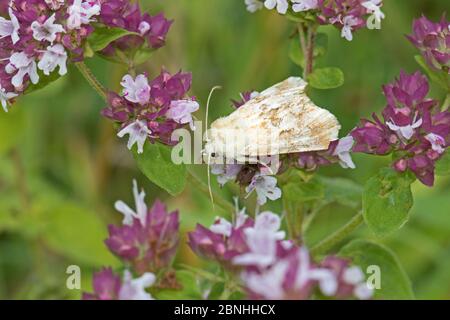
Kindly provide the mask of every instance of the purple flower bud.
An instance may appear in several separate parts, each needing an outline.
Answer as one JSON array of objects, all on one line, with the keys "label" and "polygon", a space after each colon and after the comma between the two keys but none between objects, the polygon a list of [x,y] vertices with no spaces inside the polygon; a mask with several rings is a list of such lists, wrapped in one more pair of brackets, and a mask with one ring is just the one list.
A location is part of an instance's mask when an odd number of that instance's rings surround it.
[{"label": "purple flower bud", "polygon": [[133,279],[132,274],[127,270],[124,271],[124,275],[122,280],[118,275],[114,274],[111,268],[105,268],[101,271],[94,274],[93,281],[93,285],[94,293],[83,293],[82,298],[84,300],[153,300],[152,296],[146,292],[146,289],[154,284],[156,279],[155,275],[151,273],[145,273],[138,278]]},{"label": "purple flower bud", "polygon": [[83,300],[118,300],[121,287],[121,278],[115,274],[113,272],[111,268],[105,268],[100,271],[94,274],[93,281],[93,287],[94,293],[91,294],[87,293],[83,293]]},{"label": "purple flower bud", "polygon": [[[195,230],[188,234],[189,241],[188,243],[192,250],[198,255],[207,259],[214,260],[222,264],[226,267],[231,268],[232,266],[231,260],[236,256],[244,253],[248,251],[248,247],[246,243],[244,232],[245,229],[254,225],[254,221],[246,216],[245,214],[241,213],[236,220],[236,224],[234,225],[223,219],[217,219],[210,229],[198,224]],[[227,231],[222,231],[227,229]]]},{"label": "purple flower bud", "polygon": [[[176,252],[179,240],[179,216],[177,211],[168,213],[164,204],[157,199],[152,208],[147,210],[144,201],[145,193],[137,194],[137,187],[136,185],[135,196],[136,200],[137,212],[135,212],[122,202],[116,203],[116,208],[125,214],[124,225],[120,226],[109,225],[109,238],[104,241],[109,249],[116,255],[123,260],[129,263],[138,274],[142,274],[147,271],[156,272],[169,266]],[[145,209],[147,212],[140,212]]]},{"label": "purple flower bud", "polygon": [[435,23],[429,20],[424,16],[418,19],[413,22],[413,33],[407,37],[420,51],[429,66],[435,70],[442,71],[450,74],[450,22],[446,20],[446,15],[442,15],[441,21]]},{"label": "purple flower bud", "polygon": [[132,35],[120,38],[112,43],[102,52],[106,55],[114,55],[116,48],[122,51],[132,51],[144,45],[152,49],[157,49],[161,47],[165,44],[165,40],[170,27],[173,22],[166,19],[162,13],[152,17],[148,14],[142,14],[139,4],[133,3],[129,0],[113,0],[102,3],[102,8],[99,20],[106,25],[112,27],[117,27],[137,33],[139,35]]},{"label": "purple flower bud", "polygon": [[[419,72],[409,75],[402,71],[401,72],[399,78],[392,84],[385,85],[383,88],[389,106],[396,108],[415,108],[420,103],[424,101],[429,91],[429,86],[427,78]],[[407,113],[406,109],[403,113]]]}]

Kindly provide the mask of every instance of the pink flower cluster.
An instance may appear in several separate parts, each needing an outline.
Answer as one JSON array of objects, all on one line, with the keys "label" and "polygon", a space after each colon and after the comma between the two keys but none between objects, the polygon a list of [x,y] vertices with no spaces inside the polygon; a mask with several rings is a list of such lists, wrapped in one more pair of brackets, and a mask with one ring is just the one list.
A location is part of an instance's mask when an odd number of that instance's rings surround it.
[{"label": "pink flower cluster", "polygon": [[82,298],[84,300],[153,300],[152,296],[145,289],[153,285],[156,279],[154,274],[150,273],[146,273],[140,277],[133,279],[131,274],[129,271],[125,271],[123,277],[121,277],[113,272],[111,268],[105,268],[94,274],[93,281],[93,293],[83,293]]},{"label": "pink flower cluster", "polygon": [[93,1],[73,0],[69,1],[53,0],[12,0],[7,9],[7,16],[0,19],[0,98],[3,107],[7,112],[7,106],[9,102],[27,89],[32,84],[37,84],[43,75],[48,76],[57,69],[61,76],[67,73],[67,59],[80,60],[83,56],[83,43],[93,30],[91,23],[96,20],[101,10],[101,5],[99,1]]},{"label": "pink flower cluster", "polygon": [[147,208],[144,191],[139,192],[136,182],[134,180],[133,194],[134,194],[136,210],[131,209],[128,205],[121,201],[116,202],[115,208],[124,215],[123,224],[122,226],[109,225],[109,238],[105,240],[106,245],[114,254],[125,262],[138,274],[142,274],[146,272],[157,272],[169,266],[176,252],[179,240],[178,230],[179,228],[179,216],[178,212],[168,213],[164,204],[157,200],[150,209]]},{"label": "pink flower cluster", "polygon": [[117,122],[122,126],[117,136],[129,135],[128,147],[130,150],[135,143],[138,147],[137,152],[142,154],[144,144],[148,138],[151,142],[158,141],[170,145],[174,143],[171,136],[174,130],[188,124],[194,130],[192,113],[199,109],[199,105],[193,97],[188,97],[187,93],[191,87],[192,77],[189,73],[179,73],[172,75],[163,70],[159,76],[149,82],[147,75],[141,74],[134,78],[129,75],[124,76],[121,83],[123,89],[122,96],[110,91],[108,98],[109,106],[101,112],[104,116]]},{"label": "pink flower cluster", "polygon": [[382,112],[383,120],[374,114],[372,120],[363,119],[359,127],[350,132],[356,143],[352,151],[371,154],[382,155],[393,154],[394,158],[393,168],[402,173],[409,169],[424,184],[428,186],[434,186],[434,176],[435,162],[442,157],[450,142],[450,110],[441,111],[437,101],[427,98],[429,90],[429,84],[427,78],[419,72],[408,74],[401,72],[400,76],[394,83],[384,86],[384,94],[387,100],[387,105]]},{"label": "pink flower cluster", "polygon": [[320,11],[318,17],[320,24],[330,24],[338,27],[341,31],[341,36],[349,41],[353,40],[353,32],[370,25],[373,28],[380,28],[381,20],[385,18],[384,14],[381,10],[382,4],[383,6],[382,0],[318,0],[318,8]]},{"label": "pink flower cluster", "polygon": [[341,36],[349,41],[353,40],[353,32],[366,26],[373,28],[379,29],[381,24],[381,20],[385,18],[384,13],[380,10],[383,4],[381,0],[245,0],[249,12],[254,12],[264,7],[270,10],[275,9],[281,14],[286,14],[289,12],[293,14],[297,14],[305,12],[313,12],[317,17],[319,23],[333,25],[337,27],[341,30]]},{"label": "pink flower cluster", "polygon": [[[170,267],[177,250],[179,239],[179,212],[168,213],[164,204],[157,200],[149,210],[145,202],[145,194],[143,190],[139,191],[136,181],[133,181],[133,192],[136,208],[132,209],[122,201],[116,201],[115,208],[124,215],[122,226],[109,225],[109,238],[104,241],[110,251],[123,261],[127,268],[124,273],[123,278],[117,275],[109,268],[104,269],[94,275],[93,282],[94,294],[85,293],[82,299],[109,300],[148,300],[152,299],[151,295],[145,290],[157,281],[155,274],[165,277]],[[133,278],[134,273],[139,278]]]},{"label": "pink flower cluster", "polygon": [[248,293],[249,298],[256,299],[309,299],[318,289],[321,294],[329,297],[370,299],[374,291],[366,285],[364,272],[358,267],[352,266],[348,260],[336,257],[327,257],[323,262],[318,264],[313,262],[308,251],[304,246],[300,247],[295,245],[289,240],[285,240],[285,232],[281,230],[281,220],[279,216],[271,212],[263,212],[257,215],[255,220],[247,216],[244,210],[237,212],[233,223],[219,217],[209,229],[197,224],[196,230],[189,234],[189,244],[193,251],[200,256],[217,262],[231,271],[239,272],[242,282]]},{"label": "pink flower cluster", "polygon": [[413,22],[413,33],[407,37],[420,51],[425,60],[432,69],[450,74],[450,23],[446,18],[444,14],[440,21],[435,23],[429,20],[424,16],[418,19]]},{"label": "pink flower cluster", "polygon": [[103,1],[101,14],[99,18],[100,22],[110,27],[116,27],[127,30],[136,34],[123,37],[110,44],[102,53],[108,56],[114,56],[118,50],[131,54],[135,53],[140,49],[148,49],[152,50],[157,49],[163,46],[168,32],[173,22],[166,19],[163,14],[152,16],[147,13],[142,14],[140,7],[138,2],[132,2],[129,0],[110,0]]},{"label": "pink flower cluster", "polygon": [[0,101],[5,111],[15,98],[26,91],[29,86],[38,84],[42,76],[48,76],[57,70],[60,76],[67,74],[67,61],[78,62],[84,59],[85,42],[97,26],[118,27],[136,33],[115,41],[102,52],[110,56],[114,54],[116,49],[127,50],[132,48],[134,53],[142,49],[154,50],[164,45],[166,35],[172,23],[161,14],[152,17],[148,14],[142,15],[138,4],[134,4],[129,0],[67,0],[13,0],[8,3],[4,0],[1,5],[0,30]]}]

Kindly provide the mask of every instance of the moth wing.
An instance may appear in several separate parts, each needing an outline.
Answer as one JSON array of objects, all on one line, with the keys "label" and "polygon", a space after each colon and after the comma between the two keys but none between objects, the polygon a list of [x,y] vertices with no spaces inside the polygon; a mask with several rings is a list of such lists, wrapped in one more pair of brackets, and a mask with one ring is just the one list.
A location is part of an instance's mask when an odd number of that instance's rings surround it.
[{"label": "moth wing", "polygon": [[228,157],[234,158],[247,156],[251,157],[302,152],[325,150],[329,147],[330,142],[338,138],[340,126],[335,116],[328,111],[317,106],[308,98],[304,92],[306,84],[301,78],[290,78],[264,91],[257,97],[251,100],[227,117],[216,120],[211,126],[211,142],[215,148],[223,149],[221,153]]}]

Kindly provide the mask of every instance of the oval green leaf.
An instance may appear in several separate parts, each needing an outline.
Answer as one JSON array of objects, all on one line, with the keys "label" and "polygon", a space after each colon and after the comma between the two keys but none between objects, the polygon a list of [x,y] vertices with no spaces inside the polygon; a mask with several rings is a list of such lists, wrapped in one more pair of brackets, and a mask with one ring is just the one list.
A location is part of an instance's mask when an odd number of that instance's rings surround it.
[{"label": "oval green leaf", "polygon": [[372,285],[371,275],[375,276],[375,273],[372,274],[370,266],[376,266],[379,268],[381,279],[379,288],[375,288],[374,293],[374,299],[380,299],[391,300],[395,299],[402,300],[414,299],[414,294],[412,288],[411,282],[395,254],[389,249],[379,244],[364,240],[354,240],[341,249],[339,255],[345,257],[352,259],[354,264],[360,266],[367,275],[367,279]]},{"label": "oval green leaf", "polygon": [[331,89],[339,87],[344,84],[344,75],[342,71],[338,68],[332,67],[327,68],[320,68],[316,69],[309,75],[307,79],[310,86],[317,89]]},{"label": "oval green leaf", "polygon": [[364,188],[362,200],[363,208],[363,215],[366,223],[374,234],[380,237],[385,236],[401,228],[409,220],[409,212],[413,204],[413,196],[411,190],[411,184],[414,180],[409,175],[399,173],[389,168],[384,168],[375,176],[370,179],[366,184]]},{"label": "oval green leaf", "polygon": [[106,48],[110,43],[123,37],[129,35],[138,35],[137,33],[133,32],[120,28],[96,27],[94,32],[89,36],[88,40],[91,50],[95,52],[100,51]]},{"label": "oval green leaf", "polygon": [[185,165],[183,164],[178,165],[173,163],[171,156],[172,148],[168,146],[158,143],[153,144],[148,142],[144,146],[144,151],[141,155],[134,152],[134,156],[141,171],[147,178],[155,184],[174,196],[180,194],[184,189],[186,184],[187,172]]}]

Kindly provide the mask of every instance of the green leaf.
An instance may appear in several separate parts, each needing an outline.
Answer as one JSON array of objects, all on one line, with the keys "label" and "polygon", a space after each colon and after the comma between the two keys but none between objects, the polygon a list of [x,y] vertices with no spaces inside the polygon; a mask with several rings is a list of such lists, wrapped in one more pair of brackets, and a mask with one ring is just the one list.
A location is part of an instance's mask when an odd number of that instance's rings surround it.
[{"label": "green leaf", "polygon": [[309,11],[299,12],[294,12],[290,9],[285,15],[287,19],[293,22],[298,23],[316,23],[316,18],[314,13]]},{"label": "green leaf", "polygon": [[328,203],[336,202],[342,205],[355,209],[359,209],[361,206],[361,202],[363,190],[363,187],[355,182],[349,179],[341,178],[336,178],[320,177],[319,179],[325,187],[325,201]]},{"label": "green leaf", "polygon": [[371,230],[378,236],[385,236],[401,228],[409,220],[409,212],[413,204],[413,198],[411,190],[411,184],[414,180],[409,175],[399,173],[389,168],[384,168],[375,176],[370,179],[365,185],[362,199],[364,219]]},{"label": "green leaf", "polygon": [[139,65],[144,63],[148,61],[153,54],[154,53],[154,49],[150,48],[141,48],[136,52],[134,56],[133,61],[135,65]]},{"label": "green leaf", "polygon": [[36,84],[30,84],[26,90],[25,90],[24,94],[29,94],[36,91],[40,90],[46,87],[52,83],[60,79],[61,77],[58,72],[57,70],[53,71],[50,75],[46,75],[40,70],[38,70],[39,78],[39,82]]},{"label": "green leaf", "polygon": [[308,84],[312,87],[318,89],[331,89],[339,87],[344,84],[344,75],[342,71],[338,68],[332,67],[326,68],[319,68],[314,70],[308,77]]},{"label": "green leaf", "polygon": [[[375,289],[374,294],[375,299],[414,299],[414,295],[410,281],[406,273],[394,253],[389,249],[381,245],[365,240],[354,240],[341,249],[339,255],[345,257],[351,258],[354,264],[360,266],[366,273],[369,266],[379,266],[381,275],[381,285],[379,289]],[[367,273],[369,281],[372,273]]]},{"label": "green leaf", "polygon": [[158,143],[153,144],[147,142],[144,146],[144,151],[141,155],[134,152],[134,156],[140,169],[148,179],[174,196],[179,194],[184,190],[187,176],[187,171],[184,164],[177,165],[172,162],[171,155],[172,148],[168,146]]},{"label": "green leaf", "polygon": [[442,72],[436,71],[430,68],[424,58],[420,55],[416,55],[415,58],[416,62],[425,70],[431,80],[437,84],[441,87],[446,90],[450,90],[450,83],[449,76],[446,72]]},{"label": "green leaf", "polygon": [[299,41],[296,37],[295,39],[291,40],[290,44],[289,53],[289,58],[297,65],[303,68],[304,68],[305,64],[305,61],[303,51],[301,48]]},{"label": "green leaf", "polygon": [[96,27],[94,32],[90,35],[88,39],[90,47],[94,52],[100,51],[106,48],[112,42],[121,38],[125,36],[132,35],[138,35],[137,33],[133,32],[120,28]]},{"label": "green leaf", "polygon": [[117,261],[105,246],[104,241],[107,237],[107,232],[104,224],[94,212],[89,211],[85,208],[69,203],[64,203],[57,206],[53,207],[46,218],[47,224],[42,235],[45,242],[51,249],[67,257],[75,263],[86,264],[92,266],[117,265]]},{"label": "green leaf", "polygon": [[449,175],[450,175],[450,154],[449,150],[447,150],[442,157],[442,158],[437,161],[436,166],[436,174],[440,176]]}]

